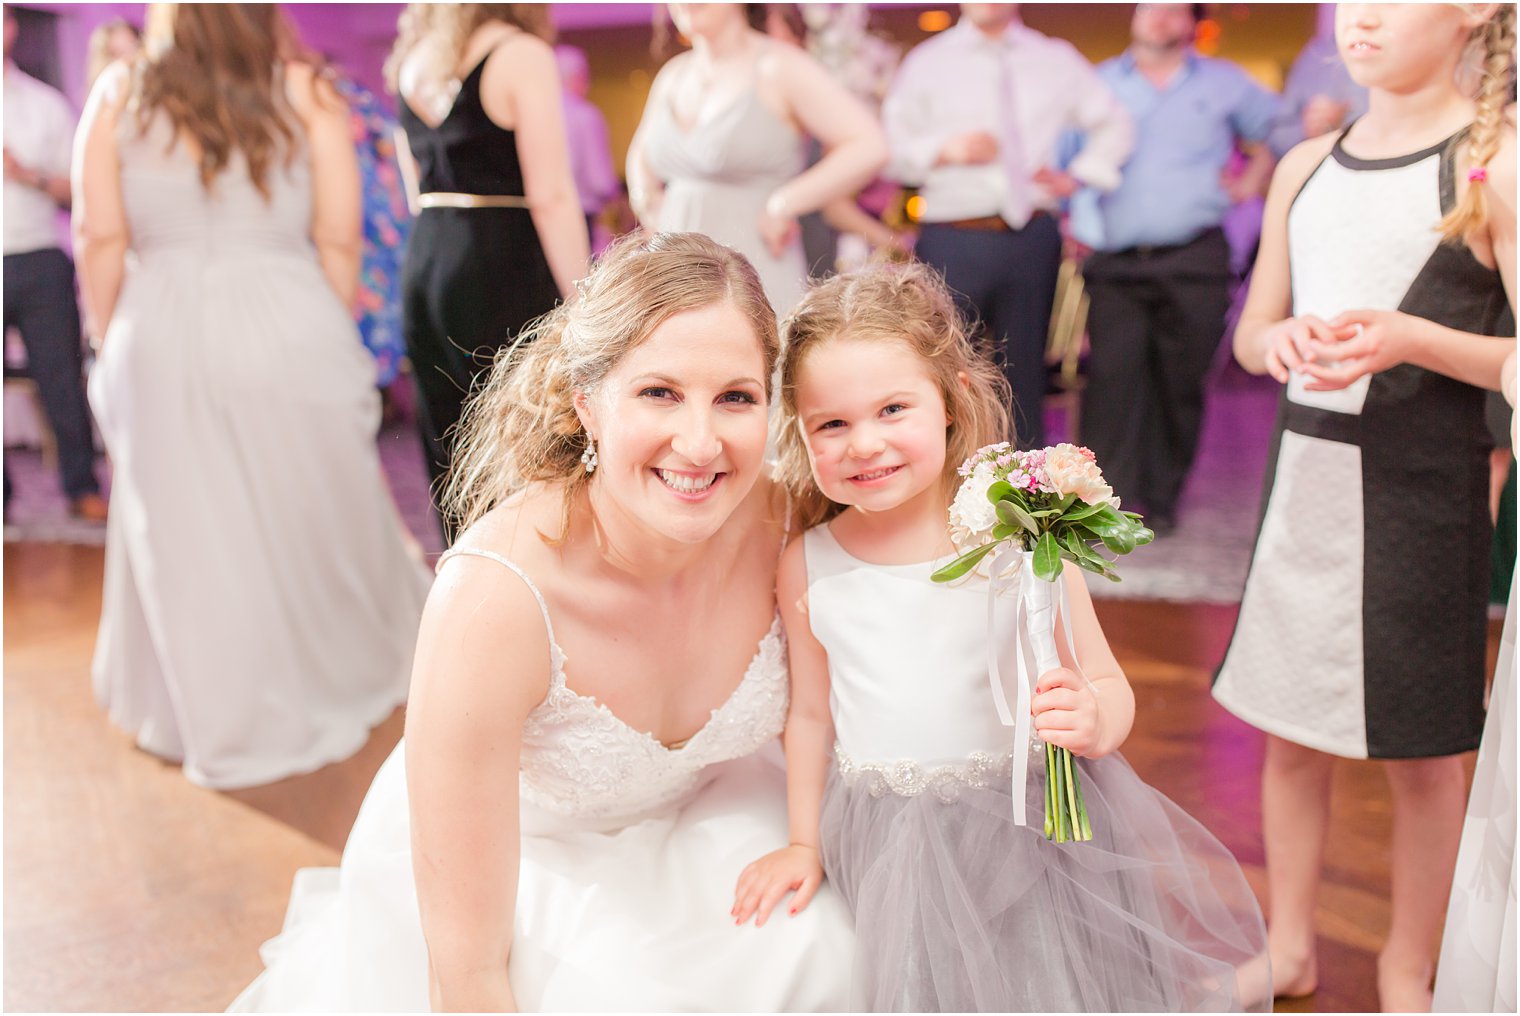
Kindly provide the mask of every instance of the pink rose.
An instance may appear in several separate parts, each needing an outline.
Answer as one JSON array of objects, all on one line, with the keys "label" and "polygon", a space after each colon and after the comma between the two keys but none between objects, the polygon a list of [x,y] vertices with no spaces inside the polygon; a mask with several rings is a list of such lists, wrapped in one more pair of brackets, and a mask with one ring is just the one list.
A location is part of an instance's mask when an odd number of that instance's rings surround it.
[{"label": "pink rose", "polygon": [[1046,450],[1044,471],[1055,492],[1063,496],[1073,494],[1089,505],[1114,501],[1112,488],[1104,481],[1102,474],[1090,452],[1076,446],[1064,443]]}]

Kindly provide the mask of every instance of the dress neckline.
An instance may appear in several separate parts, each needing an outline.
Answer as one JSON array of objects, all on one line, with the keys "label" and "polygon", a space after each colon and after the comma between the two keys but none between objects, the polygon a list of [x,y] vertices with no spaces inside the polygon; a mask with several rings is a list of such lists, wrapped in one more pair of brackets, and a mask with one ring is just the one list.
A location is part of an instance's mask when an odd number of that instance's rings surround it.
[{"label": "dress neckline", "polygon": [[1337,163],[1348,169],[1370,171],[1403,168],[1420,162],[1440,154],[1470,131],[1470,125],[1465,126],[1437,143],[1412,153],[1377,159],[1365,159],[1350,154],[1344,147],[1344,141],[1355,122],[1344,129],[1336,139],[1330,154]]},{"label": "dress neckline", "polygon": [[[496,51],[496,46],[487,51],[459,81],[459,86],[452,98],[445,114],[436,124],[432,124],[416,112],[404,95],[398,95],[399,100],[406,109],[423,127],[433,132],[440,131],[460,108],[460,101],[465,93],[467,85],[482,73],[485,64]],[[503,128],[491,121],[491,125],[500,130],[511,134],[515,128]]]},{"label": "dress neckline", "polygon": [[684,738],[667,744],[651,733],[634,727],[594,696],[579,692],[568,686],[565,670],[569,658],[557,641],[545,597],[524,570],[504,556],[491,551],[469,548],[451,548],[440,556],[434,571],[454,556],[476,556],[495,561],[513,571],[532,592],[540,607],[544,619],[551,657],[550,691],[534,712],[558,693],[587,704],[639,738],[646,741],[667,755],[676,756],[686,752],[716,724],[718,717],[732,705],[749,682],[756,668],[765,657],[766,644],[780,637],[782,623],[779,608],[774,611],[771,625],[761,638],[739,681],[719,706],[712,710],[707,721],[696,731]]},{"label": "dress neckline", "polygon": [[832,531],[831,527],[827,522],[815,527],[824,533],[826,537],[841,554],[856,564],[871,568],[893,571],[904,571],[911,570],[925,573],[925,577],[943,563],[947,563],[959,555],[954,551],[928,560],[898,564],[891,564],[868,561],[854,554],[847,549]]}]

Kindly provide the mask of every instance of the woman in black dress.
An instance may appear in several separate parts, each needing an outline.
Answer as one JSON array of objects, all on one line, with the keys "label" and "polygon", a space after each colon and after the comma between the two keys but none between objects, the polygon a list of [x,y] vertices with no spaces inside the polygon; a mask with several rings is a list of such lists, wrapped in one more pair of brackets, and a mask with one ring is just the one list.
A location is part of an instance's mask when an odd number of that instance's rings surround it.
[{"label": "woman in black dress", "polygon": [[386,70],[400,98],[400,117],[411,159],[403,158],[416,217],[403,265],[403,328],[419,396],[417,414],[435,500],[451,462],[451,432],[478,373],[533,319],[549,311],[587,269],[587,236],[569,165],[561,110],[559,78],[540,4],[411,4],[401,19],[399,40]]}]

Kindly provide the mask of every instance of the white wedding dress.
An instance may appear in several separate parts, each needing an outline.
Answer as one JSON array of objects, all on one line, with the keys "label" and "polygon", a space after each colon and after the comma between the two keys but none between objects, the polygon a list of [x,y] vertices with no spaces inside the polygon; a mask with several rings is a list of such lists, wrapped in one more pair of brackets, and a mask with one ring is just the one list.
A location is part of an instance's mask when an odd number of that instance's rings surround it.
[{"label": "white wedding dress", "polygon": [[[738,875],[747,863],[787,843],[785,785],[775,740],[783,725],[788,695],[785,641],[778,618],[764,638],[738,687],[687,745],[672,751],[565,684],[566,656],[556,643],[544,599],[520,568],[488,552],[456,551],[494,559],[523,578],[543,608],[552,655],[550,691],[525,722],[521,760],[521,865],[509,973],[518,1005],[525,1011],[831,1011],[846,1008],[854,945],[851,917],[826,883],[808,908],[793,918],[780,906],[764,927],[736,926],[729,914]],[[261,950],[268,968],[232,1005],[234,1011],[416,1011],[429,1009],[426,953],[413,881],[403,741],[379,771],[356,820],[339,869],[306,869],[297,874],[284,931]]]},{"label": "white wedding dress", "polygon": [[1515,661],[1517,584],[1512,582],[1482,742],[1479,747],[1455,871],[1434,988],[1433,1011],[1515,1012],[1517,999],[1517,872],[1515,850],[1517,811]]}]

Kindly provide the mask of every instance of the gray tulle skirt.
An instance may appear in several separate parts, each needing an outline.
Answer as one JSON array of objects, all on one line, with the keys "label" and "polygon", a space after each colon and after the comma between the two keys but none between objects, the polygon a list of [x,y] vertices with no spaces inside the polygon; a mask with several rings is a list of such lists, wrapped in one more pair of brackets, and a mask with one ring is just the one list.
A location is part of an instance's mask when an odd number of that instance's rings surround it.
[{"label": "gray tulle skirt", "polygon": [[852,1004],[865,1011],[1271,1011],[1271,995],[1264,923],[1258,903],[1231,853],[1204,827],[1140,779],[1121,756],[1080,761],[1082,787],[1095,838],[1088,842],[1056,844],[1043,837],[1044,768],[1033,759],[1027,795],[1030,826],[1014,826],[1008,784],[956,787],[954,801],[931,792],[901,797],[867,781],[831,773],[823,808],[821,834],[826,874],[854,911],[858,941]]}]

